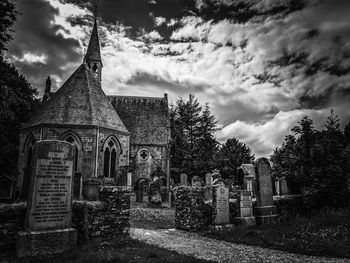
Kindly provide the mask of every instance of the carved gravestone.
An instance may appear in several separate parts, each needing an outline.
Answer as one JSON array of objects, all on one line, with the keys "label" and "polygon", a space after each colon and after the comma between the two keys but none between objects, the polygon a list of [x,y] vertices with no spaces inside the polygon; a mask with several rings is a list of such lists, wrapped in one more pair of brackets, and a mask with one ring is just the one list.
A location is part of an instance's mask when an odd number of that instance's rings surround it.
[{"label": "carved gravestone", "polygon": [[255,209],[255,214],[257,223],[262,224],[267,224],[274,223],[276,219],[277,215],[277,211],[276,207],[273,202],[273,193],[272,182],[270,172],[271,168],[269,162],[266,158],[260,158],[256,161],[257,181],[257,185],[258,189],[257,194],[257,205]]},{"label": "carved gravestone", "polygon": [[187,174],[183,173],[181,173],[180,176],[180,185],[182,185],[187,186],[187,182],[188,178],[187,179]]},{"label": "carved gravestone", "polygon": [[205,185],[207,186],[211,186],[212,184],[212,174],[211,173],[207,173],[205,176]]},{"label": "carved gravestone", "polygon": [[239,213],[239,217],[235,217],[235,222],[239,224],[241,226],[248,226],[255,225],[255,218],[253,215],[253,205],[251,192],[246,190],[239,190],[238,193]]},{"label": "carved gravestone", "polygon": [[204,194],[205,200],[211,200],[212,198],[212,175],[211,173],[207,173],[205,176],[205,190]]},{"label": "carved gravestone", "polygon": [[67,142],[51,140],[46,141],[40,141],[35,144],[30,185],[25,227],[26,231],[18,232],[16,248],[18,257],[42,255],[48,255],[62,252],[76,247],[77,243],[77,233],[75,229],[71,228],[72,208],[73,180],[75,146]]},{"label": "carved gravestone", "polygon": [[249,191],[251,192],[253,197],[255,197],[256,187],[255,179],[256,175],[255,170],[255,165],[251,164],[242,164],[238,169],[239,174],[240,172],[243,173],[244,178],[243,176],[244,189]]},{"label": "carved gravestone", "polygon": [[157,179],[149,184],[148,204],[148,206],[154,208],[158,208],[162,207],[161,187],[161,179]]},{"label": "carved gravestone", "polygon": [[218,186],[214,188],[213,203],[213,224],[216,225],[229,224],[229,218],[230,220],[229,211],[229,188],[224,185],[218,185]]}]

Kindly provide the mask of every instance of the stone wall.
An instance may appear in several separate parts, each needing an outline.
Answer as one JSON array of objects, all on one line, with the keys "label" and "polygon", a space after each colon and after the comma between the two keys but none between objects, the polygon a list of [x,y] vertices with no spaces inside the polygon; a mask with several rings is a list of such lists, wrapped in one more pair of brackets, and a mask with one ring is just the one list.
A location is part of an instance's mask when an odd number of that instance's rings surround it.
[{"label": "stone wall", "polygon": [[194,187],[180,186],[173,189],[176,193],[175,208],[175,224],[176,228],[185,230],[190,231],[196,231],[200,230],[205,229],[211,224],[211,209],[209,205],[205,204],[204,199],[204,193],[205,189],[202,187]]},{"label": "stone wall", "polygon": [[[73,201],[73,213],[72,217],[73,227],[77,229],[79,242],[98,236],[105,237],[120,235],[128,235],[130,228],[130,189],[125,187],[114,187],[112,188],[105,188],[100,194],[100,201],[90,202],[92,201]],[[10,204],[0,204],[0,249],[15,249],[15,237],[17,232],[24,229],[24,225],[26,209],[27,206],[25,202],[20,203]]]}]

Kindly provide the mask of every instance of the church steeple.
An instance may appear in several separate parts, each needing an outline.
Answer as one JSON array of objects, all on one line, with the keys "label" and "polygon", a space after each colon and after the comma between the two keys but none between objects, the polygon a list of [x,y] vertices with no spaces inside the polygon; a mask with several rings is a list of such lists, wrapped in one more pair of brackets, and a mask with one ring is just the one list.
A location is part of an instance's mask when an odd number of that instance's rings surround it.
[{"label": "church steeple", "polygon": [[97,29],[97,25],[96,14],[95,15],[94,24],[87,50],[85,57],[85,61],[90,69],[90,70],[94,72],[94,73],[100,82],[101,81],[101,77],[102,69],[103,65],[102,64],[100,48],[99,38]]}]

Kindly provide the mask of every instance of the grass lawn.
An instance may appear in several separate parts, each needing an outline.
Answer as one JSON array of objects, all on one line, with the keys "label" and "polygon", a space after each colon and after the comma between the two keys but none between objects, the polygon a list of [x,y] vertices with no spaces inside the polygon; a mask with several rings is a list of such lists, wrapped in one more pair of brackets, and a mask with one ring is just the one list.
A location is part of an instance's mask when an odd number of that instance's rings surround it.
[{"label": "grass lawn", "polygon": [[0,262],[48,262],[52,263],[59,262],[72,262],[76,263],[81,262],[88,262],[100,263],[115,262],[122,263],[130,262],[137,263],[141,262],[144,263],[163,262],[172,263],[191,262],[195,263],[200,262],[207,262],[164,249],[157,247],[132,239],[128,237],[124,238],[119,237],[119,239],[113,241],[98,239],[94,239],[79,246],[76,250],[48,257],[39,257],[24,259],[17,259],[13,251],[9,251],[5,254],[0,251]]},{"label": "grass lawn", "polygon": [[350,208],[346,209],[330,210],[323,210],[317,215],[310,217],[312,218],[299,217],[288,223],[268,226],[256,226],[224,233],[218,233],[210,232],[204,234],[210,237],[236,243],[240,243],[248,245],[252,245],[280,250],[294,253],[310,255],[346,258],[350,258]]}]

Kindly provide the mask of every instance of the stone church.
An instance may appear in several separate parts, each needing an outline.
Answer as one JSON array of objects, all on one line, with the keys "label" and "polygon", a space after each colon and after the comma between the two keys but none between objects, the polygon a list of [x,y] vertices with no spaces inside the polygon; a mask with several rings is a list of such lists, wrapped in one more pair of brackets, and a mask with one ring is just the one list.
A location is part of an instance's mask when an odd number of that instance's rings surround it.
[{"label": "stone church", "polygon": [[[20,136],[18,166],[17,189],[22,196],[26,196],[28,189],[31,167],[33,147],[36,141],[55,139],[71,142],[76,145],[75,172],[80,174],[84,180],[94,177],[113,178],[118,171],[123,169],[132,173],[132,184],[143,178],[149,179],[153,171],[160,168],[169,177],[169,149],[170,131],[167,93],[162,97],[106,96],[102,89],[101,82],[103,65],[101,56],[99,39],[96,18],[93,28],[87,50],[82,63],[61,87],[54,94],[50,90],[50,80],[48,79],[41,109],[28,122],[23,124]],[[122,184],[126,185],[126,179],[124,179]]]}]

